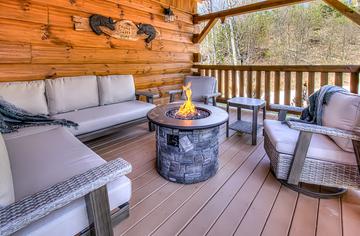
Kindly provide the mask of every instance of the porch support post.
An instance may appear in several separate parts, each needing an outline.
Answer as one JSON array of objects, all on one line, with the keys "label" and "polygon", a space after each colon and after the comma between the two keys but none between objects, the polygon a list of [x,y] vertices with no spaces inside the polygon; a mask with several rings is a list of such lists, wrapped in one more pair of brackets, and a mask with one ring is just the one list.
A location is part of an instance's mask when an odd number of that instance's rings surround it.
[{"label": "porch support post", "polygon": [[348,18],[360,26],[360,14],[353,9],[350,8],[350,7],[338,0],[322,0],[326,3],[335,9]]},{"label": "porch support post", "polygon": [[197,24],[204,21],[213,19],[217,18],[218,19],[225,20],[226,17],[233,16],[250,13],[267,10],[281,7],[300,3],[305,2],[314,1],[312,0],[265,0],[267,1],[263,1],[238,7],[222,11],[212,13],[204,15],[198,15],[194,16],[194,24]]},{"label": "porch support post", "polygon": [[201,43],[205,38],[210,31],[217,22],[218,20],[218,18],[212,18],[212,20],[211,18],[205,27],[200,34],[194,36],[193,41],[193,43]]},{"label": "porch support post", "polygon": [[103,236],[113,236],[113,233],[110,209],[109,204],[107,189],[106,185],[105,185],[97,189],[85,196],[87,211],[90,227],[90,235]]}]

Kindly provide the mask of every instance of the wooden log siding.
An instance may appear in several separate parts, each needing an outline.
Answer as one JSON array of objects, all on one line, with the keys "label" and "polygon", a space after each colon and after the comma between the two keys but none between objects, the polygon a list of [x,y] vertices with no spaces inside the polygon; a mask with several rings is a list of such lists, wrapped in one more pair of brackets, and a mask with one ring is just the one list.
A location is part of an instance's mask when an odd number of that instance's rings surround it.
[{"label": "wooden log siding", "polygon": [[[315,66],[303,66],[299,65],[279,66],[242,66],[220,65],[194,65],[194,70],[201,70],[205,73],[209,70],[213,71],[216,70],[227,76],[221,76],[219,90],[223,95],[219,98],[219,102],[225,102],[230,98],[238,95],[248,97],[253,97],[265,99],[269,105],[271,103],[301,106],[306,105],[302,94],[306,91],[308,95],[319,89],[320,85],[332,84],[348,88],[352,93],[359,93],[359,79],[360,65],[337,66],[333,65]],[[231,74],[233,79],[231,81],[229,73]],[[237,74],[239,79],[234,79]],[[292,78],[295,82],[295,84],[292,83]]]},{"label": "wooden log siding", "polygon": [[[84,0],[80,1],[58,0],[29,0],[25,1],[0,1],[0,69],[0,81],[24,81],[67,76],[85,75],[134,74],[137,89],[159,92],[163,97],[155,102],[160,103],[167,102],[167,90],[180,88],[185,76],[191,74],[191,69],[193,64],[194,54],[199,53],[199,45],[192,43],[193,34],[198,33],[193,23],[193,17],[196,1],[174,0]],[[89,17],[92,13],[111,17],[115,20],[125,19],[154,25],[161,34],[148,47],[143,40],[133,41],[119,40],[103,35],[99,36],[89,30],[75,32],[71,16]],[[163,6],[171,6],[177,18],[174,23],[164,23]]]}]

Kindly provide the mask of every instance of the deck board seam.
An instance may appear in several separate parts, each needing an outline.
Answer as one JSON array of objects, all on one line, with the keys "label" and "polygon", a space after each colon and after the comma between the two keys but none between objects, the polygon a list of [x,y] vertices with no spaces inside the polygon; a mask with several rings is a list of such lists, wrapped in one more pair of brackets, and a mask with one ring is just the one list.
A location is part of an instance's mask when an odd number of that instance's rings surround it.
[{"label": "deck board seam", "polygon": [[[240,148],[232,157],[232,158],[227,161],[227,162],[222,165],[220,169],[224,168],[241,150]],[[205,182],[204,182],[199,189],[187,198],[186,201],[183,202],[181,206],[186,203],[188,199],[189,199],[195,194],[199,191],[200,191],[202,187],[207,183]],[[229,139],[225,140],[228,141],[233,144],[235,144],[241,140],[236,140],[233,138],[234,139]],[[157,191],[160,190],[161,186],[160,188],[156,190],[147,196],[148,197],[153,194]],[[171,217],[180,207],[176,209],[169,217]],[[156,206],[158,207],[153,208],[151,212],[155,210],[155,209],[160,206]],[[161,223],[165,222],[168,218],[167,218]],[[227,150],[223,151],[226,153]],[[153,232],[157,230],[155,229],[154,229]],[[142,200],[142,201],[146,199],[146,198]],[[171,184],[170,181],[169,184]],[[140,203],[139,201],[138,205]],[[160,223],[159,227],[161,225]],[[135,226],[136,225],[132,226],[135,227]],[[128,228],[127,232],[129,230]],[[143,219],[146,217],[142,218]],[[141,221],[137,222],[138,223]],[[184,185],[183,186],[184,188]],[[135,206],[134,207],[135,209]]]},{"label": "deck board seam", "polygon": [[[210,226],[207,231],[204,235],[207,235],[208,233],[217,221],[221,216],[223,213],[231,203],[240,191],[244,186],[260,164],[264,159],[266,155],[265,153],[263,156],[252,171],[247,177],[246,179],[236,192],[231,199],[224,208],[215,220]],[[266,177],[263,179],[265,180],[267,176],[266,174]],[[230,177],[229,179],[226,181],[229,181]]]},{"label": "deck board seam", "polygon": [[[188,221],[177,233],[176,235],[179,235],[187,226],[199,213],[206,205],[218,192],[229,180],[245,163],[258,148],[261,148],[261,144],[262,142],[263,144],[263,139],[260,144],[253,148],[243,161],[230,175],[224,182],[216,191],[198,210]],[[238,153],[233,157],[234,159],[235,157]]]},{"label": "deck board seam", "polygon": [[[140,222],[147,216],[152,212],[159,207],[168,199],[174,194],[179,191],[185,186],[183,185],[179,185],[177,189],[165,198],[151,210],[145,214],[142,218],[132,224],[132,226],[131,226],[124,231],[121,235],[124,235],[136,225]],[[165,188],[165,185],[164,186]]]},{"label": "deck board seam", "polygon": [[[249,150],[249,153],[247,153],[247,157],[245,158],[241,164],[234,172],[244,163],[253,152],[255,152],[260,145],[259,145]],[[222,168],[223,168],[229,163],[236,158],[236,156],[243,150],[238,150],[232,157],[232,158],[228,160],[227,164],[224,164]],[[160,229],[163,224],[174,215],[177,211],[174,211],[172,215],[168,217],[166,221],[165,221],[154,230],[151,235],[157,231],[159,229]],[[177,236],[181,230],[191,221],[188,219],[184,226],[182,226],[176,234]],[[207,183],[206,181],[204,184],[199,190],[203,188]],[[261,140],[260,144],[264,141],[262,140]],[[186,201],[188,202],[191,198],[190,198]],[[186,202],[183,203],[186,204]],[[194,213],[197,214],[197,213],[198,212]],[[178,210],[181,208],[177,209]],[[239,141],[241,141],[240,139]],[[221,186],[223,186],[222,184]],[[211,197],[212,199],[212,196]]]},{"label": "deck board seam", "polygon": [[237,226],[234,230],[232,234],[233,235],[235,234],[241,223],[245,217],[248,212],[250,208],[253,204],[254,201],[260,192],[264,185],[266,181],[269,177],[270,173],[270,171],[269,171],[266,177],[263,181],[263,182],[257,192],[249,205],[247,209],[243,215]]}]

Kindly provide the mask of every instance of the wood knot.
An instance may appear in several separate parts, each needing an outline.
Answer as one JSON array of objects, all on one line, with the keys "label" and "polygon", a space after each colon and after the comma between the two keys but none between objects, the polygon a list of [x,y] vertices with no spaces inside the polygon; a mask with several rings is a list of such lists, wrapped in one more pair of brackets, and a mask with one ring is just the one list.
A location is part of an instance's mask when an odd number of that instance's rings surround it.
[{"label": "wood knot", "polygon": [[21,0],[20,3],[21,9],[24,11],[29,11],[31,6],[31,1],[29,0]]}]

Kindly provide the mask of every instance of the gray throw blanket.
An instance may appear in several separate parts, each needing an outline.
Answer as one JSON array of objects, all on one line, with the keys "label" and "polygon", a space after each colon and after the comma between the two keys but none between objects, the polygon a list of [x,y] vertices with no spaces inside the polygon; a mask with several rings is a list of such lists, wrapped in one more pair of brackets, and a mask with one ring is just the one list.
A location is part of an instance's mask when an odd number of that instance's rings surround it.
[{"label": "gray throw blanket", "polygon": [[56,125],[64,126],[69,127],[76,127],[79,125],[76,123],[68,120],[62,119],[53,119],[48,116],[44,115],[35,115],[17,107],[10,103],[0,98],[0,133],[9,133],[14,132],[21,128],[33,126]]},{"label": "gray throw blanket", "polygon": [[332,95],[339,92],[344,93],[348,93],[348,91],[340,87],[335,86],[331,85],[325,85],[318,90],[309,97],[309,106],[303,110],[303,111],[300,118],[301,121],[318,125],[322,126],[322,121],[323,109],[324,105],[328,104],[329,101]]}]

